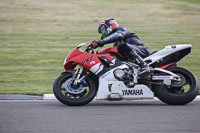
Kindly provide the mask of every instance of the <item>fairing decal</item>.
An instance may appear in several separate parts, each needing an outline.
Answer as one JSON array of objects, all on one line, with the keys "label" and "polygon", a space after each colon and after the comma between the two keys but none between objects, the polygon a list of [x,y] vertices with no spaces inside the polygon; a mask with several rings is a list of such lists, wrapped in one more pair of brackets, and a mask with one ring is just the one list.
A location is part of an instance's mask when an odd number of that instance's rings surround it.
[{"label": "fairing decal", "polygon": [[95,65],[89,70],[92,72],[96,74],[97,75],[102,69],[103,71],[103,65],[99,65],[101,64],[99,63]]},{"label": "fairing decal", "polygon": [[102,63],[99,59],[99,57],[103,57],[110,61],[111,61],[116,58],[113,57],[113,56],[98,54],[85,53],[78,50],[79,49],[74,49],[68,56],[65,60],[64,62],[64,66],[66,71],[71,70],[73,69],[72,64],[75,63],[81,65],[89,70],[90,70],[94,73],[98,74],[103,68],[103,64]]}]

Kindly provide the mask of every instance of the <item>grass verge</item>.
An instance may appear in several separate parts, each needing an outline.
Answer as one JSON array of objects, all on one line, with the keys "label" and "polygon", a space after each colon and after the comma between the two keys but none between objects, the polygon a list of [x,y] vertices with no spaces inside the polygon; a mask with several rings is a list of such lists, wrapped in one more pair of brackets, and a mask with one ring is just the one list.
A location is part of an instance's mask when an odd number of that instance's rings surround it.
[{"label": "grass verge", "polygon": [[199,79],[200,75],[199,67],[200,65],[199,59],[200,45],[199,46],[200,38],[200,4],[198,0],[187,1],[175,0],[166,1],[164,0],[122,0],[112,0],[108,1],[104,0],[99,1],[97,0],[75,0],[36,0],[32,1],[22,0],[1,0],[0,3],[0,85],[0,93],[33,94],[40,95],[44,93],[52,93],[52,85],[57,76],[64,70],[62,64],[65,57],[78,43],[85,42],[89,42],[93,40],[98,40],[99,36],[97,32],[97,25],[100,20],[110,17],[114,17],[120,25],[123,25],[129,28],[140,36],[145,44],[153,51],[158,50],[167,45],[176,44],[192,44],[193,47],[191,55],[181,62],[180,65],[192,71]]}]

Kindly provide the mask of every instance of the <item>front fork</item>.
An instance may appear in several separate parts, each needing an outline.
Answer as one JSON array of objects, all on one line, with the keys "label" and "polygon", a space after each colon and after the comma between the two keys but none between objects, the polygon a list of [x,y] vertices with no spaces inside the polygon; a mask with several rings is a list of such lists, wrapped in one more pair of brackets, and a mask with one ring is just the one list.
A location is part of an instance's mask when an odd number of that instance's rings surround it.
[{"label": "front fork", "polygon": [[72,85],[76,85],[82,82],[83,80],[86,76],[85,75],[81,77],[82,74],[84,69],[82,66],[79,66],[79,68],[77,68],[75,73],[74,74],[72,78]]}]

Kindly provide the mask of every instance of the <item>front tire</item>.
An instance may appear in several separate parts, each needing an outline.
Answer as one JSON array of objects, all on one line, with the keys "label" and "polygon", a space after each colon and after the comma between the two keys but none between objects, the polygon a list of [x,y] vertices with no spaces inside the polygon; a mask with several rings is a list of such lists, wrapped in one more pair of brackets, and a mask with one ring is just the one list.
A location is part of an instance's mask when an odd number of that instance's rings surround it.
[{"label": "front tire", "polygon": [[87,104],[93,100],[96,94],[97,89],[92,79],[89,77],[86,78],[85,81],[84,85],[80,85],[80,87],[78,87],[78,89],[83,86],[84,86],[88,87],[82,92],[82,91],[78,94],[73,94],[67,91],[66,90],[66,82],[70,82],[70,79],[72,79],[73,74],[68,72],[67,73],[61,74],[55,81],[53,87],[53,91],[56,98],[62,103],[66,105],[73,106],[79,106]]},{"label": "front tire", "polygon": [[[157,84],[152,85],[152,89],[154,90],[156,96],[163,102],[170,105],[184,105],[188,103],[189,103],[195,99],[199,92],[199,84],[197,78],[188,70],[184,68],[178,67],[171,67],[166,69],[178,75],[183,77],[183,79],[181,81],[185,80],[183,84],[184,84],[183,86],[179,87],[175,87],[171,85],[169,89],[168,87],[161,85],[155,85]],[[178,83],[174,83],[175,85]]]}]

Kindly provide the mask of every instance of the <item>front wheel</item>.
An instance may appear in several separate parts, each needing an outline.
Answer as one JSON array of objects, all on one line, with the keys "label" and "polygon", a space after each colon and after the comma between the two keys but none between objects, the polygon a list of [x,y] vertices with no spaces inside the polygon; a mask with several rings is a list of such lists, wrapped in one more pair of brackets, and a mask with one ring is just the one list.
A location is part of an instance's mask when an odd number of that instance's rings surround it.
[{"label": "front wheel", "polygon": [[72,106],[77,106],[84,105],[92,101],[96,94],[97,89],[92,79],[88,77],[84,79],[82,83],[75,85],[77,86],[72,85],[72,78],[73,74],[68,72],[59,76],[54,83],[53,90],[54,93],[57,99],[64,104]]},{"label": "front wheel", "polygon": [[188,103],[194,100],[198,94],[199,90],[199,84],[197,78],[188,70],[184,68],[178,67],[171,67],[166,69],[180,76],[181,80],[179,82],[175,81],[171,83],[171,86],[155,85],[157,84],[152,85],[152,89],[154,90],[156,96],[163,102],[167,104],[174,105],[183,105]]}]

